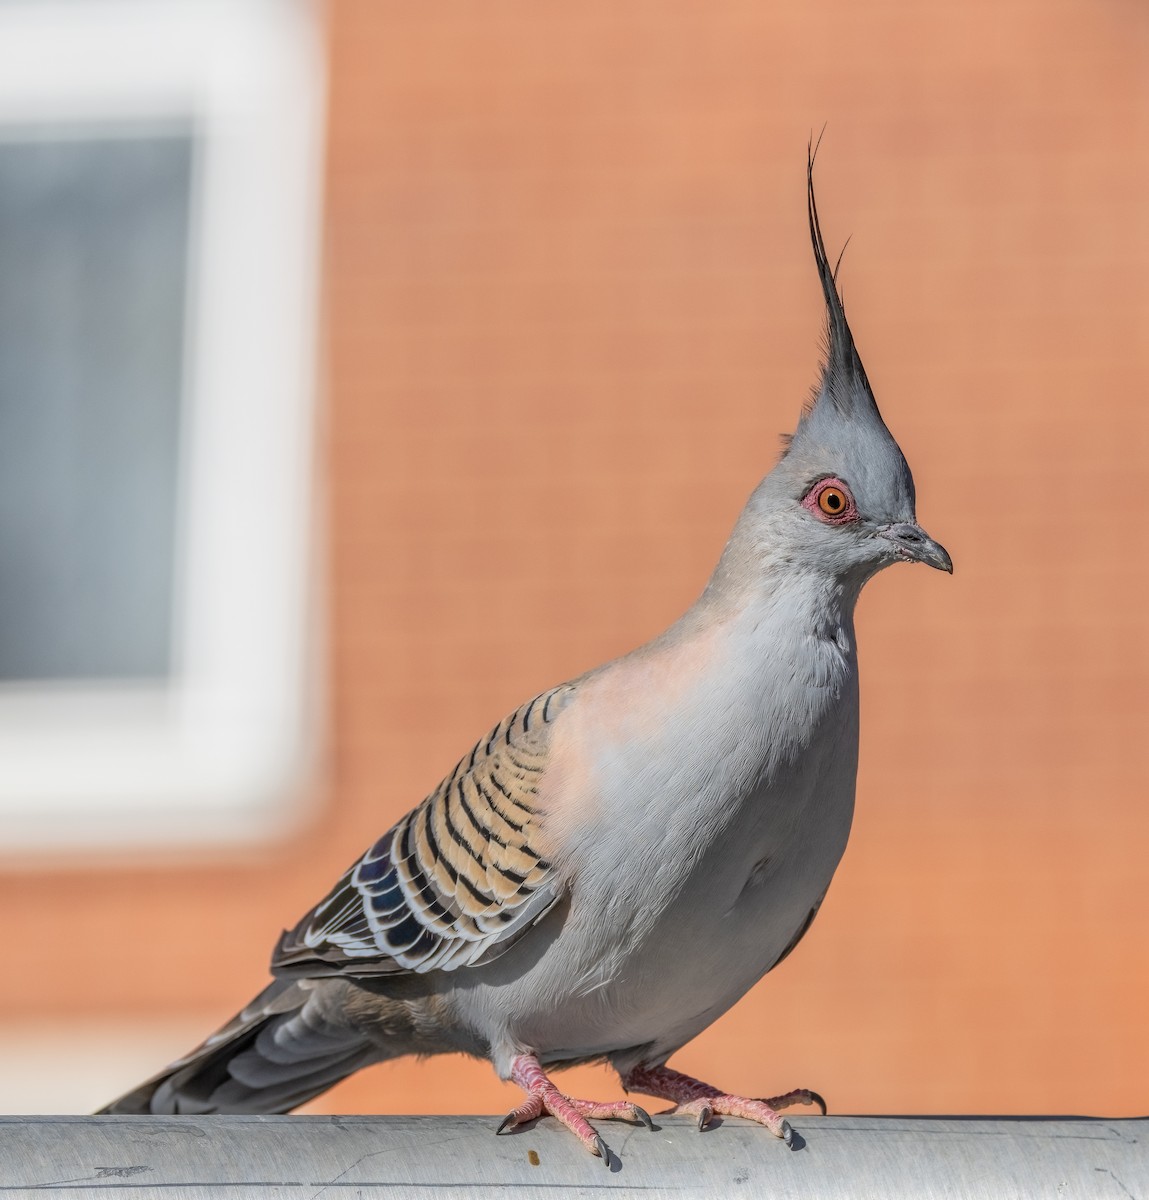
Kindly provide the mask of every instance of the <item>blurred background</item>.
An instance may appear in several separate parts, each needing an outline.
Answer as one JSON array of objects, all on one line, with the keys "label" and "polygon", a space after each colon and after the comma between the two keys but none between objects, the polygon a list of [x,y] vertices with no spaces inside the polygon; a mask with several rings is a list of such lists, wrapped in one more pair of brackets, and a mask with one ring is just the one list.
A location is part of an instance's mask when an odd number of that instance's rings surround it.
[{"label": "blurred background", "polygon": [[[822,310],[805,224],[805,143],[825,123],[818,196],[831,251],[852,237],[841,274],[850,321],[884,414],[914,468],[922,523],[953,552],[955,577],[899,567],[869,585],[858,612],[864,712],[856,826],[815,929],[788,961],[673,1061],[682,1069],[749,1095],[815,1086],[837,1112],[1145,1112],[1149,989],[1149,641],[1143,505],[1149,481],[1149,9],[1126,0],[962,4],[442,0],[434,5],[294,0],[0,3],[0,1062],[0,1107],[9,1112],[88,1112],[197,1043],[264,985],[271,946],[372,839],[430,790],[476,735],[529,695],[649,639],[694,601],[745,498],[774,460],[817,376]],[[322,1112],[505,1112],[517,1097],[485,1064],[445,1058],[363,1071],[311,1106]],[[607,1071],[583,1067],[565,1078],[576,1095],[618,1095]]]}]

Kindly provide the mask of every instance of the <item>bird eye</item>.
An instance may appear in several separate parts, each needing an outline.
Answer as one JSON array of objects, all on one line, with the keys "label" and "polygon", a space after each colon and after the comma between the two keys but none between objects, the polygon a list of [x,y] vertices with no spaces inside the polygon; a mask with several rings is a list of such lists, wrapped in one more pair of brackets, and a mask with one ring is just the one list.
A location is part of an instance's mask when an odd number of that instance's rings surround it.
[{"label": "bird eye", "polygon": [[840,516],[846,512],[848,505],[846,497],[842,490],[832,486],[828,486],[821,491],[818,496],[818,505],[822,512],[829,516]]},{"label": "bird eye", "polygon": [[822,522],[833,525],[843,525],[858,521],[859,515],[855,501],[847,485],[838,477],[825,477],[813,484],[801,502],[803,507]]}]

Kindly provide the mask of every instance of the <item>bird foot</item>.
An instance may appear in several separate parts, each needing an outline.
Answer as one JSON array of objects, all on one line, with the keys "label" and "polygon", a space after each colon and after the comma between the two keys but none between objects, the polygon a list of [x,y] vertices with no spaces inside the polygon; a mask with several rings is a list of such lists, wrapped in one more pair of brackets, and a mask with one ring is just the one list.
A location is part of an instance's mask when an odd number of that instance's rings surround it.
[{"label": "bird foot", "polygon": [[588,1150],[608,1163],[609,1151],[604,1141],[586,1119],[622,1119],[653,1128],[653,1122],[644,1109],[629,1101],[599,1102],[568,1097],[548,1078],[534,1055],[521,1055],[512,1060],[510,1079],[528,1093],[524,1103],[510,1112],[497,1129],[497,1134],[512,1130],[547,1113],[562,1122]]},{"label": "bird foot", "polygon": [[762,1101],[728,1094],[718,1094],[711,1097],[698,1099],[677,1105],[666,1111],[666,1115],[689,1115],[696,1116],[699,1130],[707,1128],[714,1116],[737,1116],[752,1120],[763,1125],[789,1145],[792,1141],[792,1130],[790,1124],[771,1106]]},{"label": "bird foot", "polygon": [[699,1130],[705,1129],[715,1116],[736,1116],[752,1120],[763,1125],[788,1145],[792,1144],[792,1128],[778,1111],[799,1103],[817,1105],[824,1116],[827,1110],[820,1094],[807,1089],[799,1089],[767,1099],[755,1099],[723,1093],[718,1089],[665,1067],[635,1069],[625,1075],[622,1081],[626,1091],[636,1091],[674,1101],[674,1107],[667,1110],[668,1114],[696,1116]]}]

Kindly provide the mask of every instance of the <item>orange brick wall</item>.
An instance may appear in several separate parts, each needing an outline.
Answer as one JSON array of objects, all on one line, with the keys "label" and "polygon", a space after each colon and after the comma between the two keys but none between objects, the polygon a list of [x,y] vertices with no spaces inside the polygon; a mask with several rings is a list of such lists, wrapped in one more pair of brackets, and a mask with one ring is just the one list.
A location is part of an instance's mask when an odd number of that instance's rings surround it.
[{"label": "orange brick wall", "polygon": [[[205,1033],[261,986],[269,946],[366,843],[419,798],[477,734],[528,694],[646,640],[698,593],[744,498],[772,461],[816,375],[821,304],[804,226],[806,136],[828,121],[818,173],[823,221],[832,247],[854,235],[842,271],[851,322],[884,412],[916,472],[921,520],[953,552],[954,579],[918,568],[887,571],[860,604],[863,740],[855,837],[813,932],[787,963],[677,1059],[686,1068],[753,1095],[816,1086],[838,1111],[1143,1111],[1148,1048],[1149,652],[1145,496],[1149,483],[1149,15],[1136,3],[911,5],[691,3],[331,0],[325,332],[328,741],[315,825],[288,845],[217,862],[89,870],[73,865],[0,877],[6,928],[0,1019],[201,1013]],[[444,1060],[367,1071],[318,1103],[323,1111],[503,1110],[512,1098],[483,1065]],[[598,1070],[584,1069],[575,1089],[609,1088]]]}]

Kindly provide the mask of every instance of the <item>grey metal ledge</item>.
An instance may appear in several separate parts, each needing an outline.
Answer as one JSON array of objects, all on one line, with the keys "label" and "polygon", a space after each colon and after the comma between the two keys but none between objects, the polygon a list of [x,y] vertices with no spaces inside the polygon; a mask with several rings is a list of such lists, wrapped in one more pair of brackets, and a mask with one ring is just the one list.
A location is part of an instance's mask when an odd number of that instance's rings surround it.
[{"label": "grey metal ledge", "polygon": [[795,1148],[789,1149],[762,1128],[730,1118],[700,1134],[689,1118],[657,1118],[655,1132],[616,1122],[597,1123],[612,1150],[608,1166],[592,1156],[550,1118],[501,1138],[494,1135],[495,1117],[0,1117],[0,1197],[44,1195],[191,1200],[244,1197],[374,1200],[383,1197],[586,1197],[616,1195],[656,1200],[661,1197],[865,1198],[930,1197],[1001,1200],[1017,1197],[1149,1199],[1149,1119],[1031,1118],[823,1117],[794,1114]]}]

